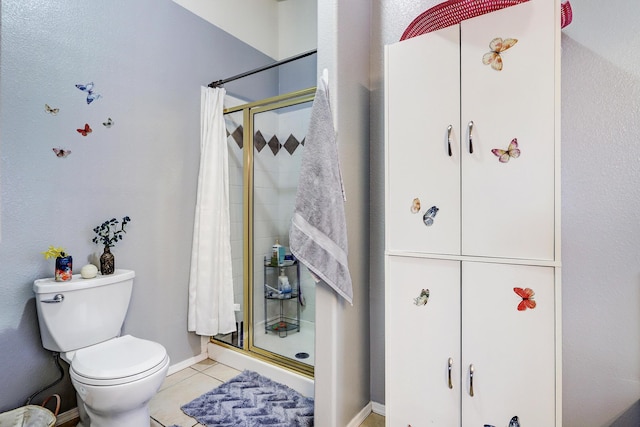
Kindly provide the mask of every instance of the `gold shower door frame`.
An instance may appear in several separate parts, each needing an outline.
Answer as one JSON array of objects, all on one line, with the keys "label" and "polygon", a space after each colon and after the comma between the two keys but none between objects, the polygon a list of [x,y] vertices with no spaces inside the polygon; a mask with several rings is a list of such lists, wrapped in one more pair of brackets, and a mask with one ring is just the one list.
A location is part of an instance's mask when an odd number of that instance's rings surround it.
[{"label": "gold shower door frame", "polygon": [[254,331],[254,298],[253,294],[254,272],[254,246],[253,242],[254,200],[254,144],[253,139],[255,134],[254,123],[254,115],[268,111],[313,101],[317,87],[310,88],[225,109],[224,115],[240,111],[243,112],[243,223],[243,288],[245,306],[243,318],[244,330],[244,338],[242,348],[237,347],[211,338],[217,344],[233,350],[242,352],[257,358],[304,375],[313,378],[314,374],[314,367],[253,345]]}]

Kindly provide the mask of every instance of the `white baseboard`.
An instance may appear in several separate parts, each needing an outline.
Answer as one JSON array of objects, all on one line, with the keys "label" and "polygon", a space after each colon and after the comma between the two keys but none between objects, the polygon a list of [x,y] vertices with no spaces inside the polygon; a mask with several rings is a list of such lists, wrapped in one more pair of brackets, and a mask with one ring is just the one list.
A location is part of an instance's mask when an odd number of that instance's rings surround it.
[{"label": "white baseboard", "polygon": [[375,402],[369,402],[349,423],[346,427],[359,427],[364,421],[372,412],[384,416],[385,414],[385,405]]},{"label": "white baseboard", "polygon": [[373,412],[380,415],[385,416],[385,405],[377,402],[371,402],[372,406],[372,412]]},{"label": "white baseboard", "polygon": [[79,412],[77,407],[75,407],[65,412],[61,413],[56,416],[56,424],[54,425],[58,426],[76,419],[79,418]]},{"label": "white baseboard", "polygon": [[370,401],[349,423],[346,427],[359,427],[369,415],[372,411],[372,404]]},{"label": "white baseboard", "polygon": [[177,363],[170,365],[169,370],[168,368],[167,376],[179,371],[208,358],[208,353],[204,352],[200,354],[193,357]]}]

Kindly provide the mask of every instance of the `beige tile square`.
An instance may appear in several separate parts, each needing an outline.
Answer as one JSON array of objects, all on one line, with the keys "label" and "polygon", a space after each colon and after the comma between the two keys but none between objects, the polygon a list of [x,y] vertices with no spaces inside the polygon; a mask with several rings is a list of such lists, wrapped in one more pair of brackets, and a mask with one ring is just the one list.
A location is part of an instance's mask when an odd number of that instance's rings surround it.
[{"label": "beige tile square", "polygon": [[180,381],[173,385],[162,390],[154,396],[149,405],[151,417],[165,426],[176,424],[184,427],[193,426],[197,424],[196,420],[186,415],[180,410],[180,406],[185,404],[216,387],[222,384],[222,382],[210,376],[198,373],[196,375],[190,376],[187,381]]},{"label": "beige tile square", "polygon": [[197,363],[193,365],[191,365],[191,368],[196,369],[194,370],[202,371],[216,364],[218,364],[219,363],[211,359],[207,358],[202,361]]},{"label": "beige tile square", "polygon": [[215,363],[215,364],[202,371],[202,373],[224,382],[225,382],[240,374],[242,372],[223,364]]},{"label": "beige tile square", "polygon": [[171,375],[166,377],[159,391],[161,391],[178,383],[198,373],[198,371],[189,367],[176,372]]},{"label": "beige tile square", "polygon": [[384,427],[385,425],[385,417],[381,415],[375,413],[371,413],[360,426],[361,427]]}]

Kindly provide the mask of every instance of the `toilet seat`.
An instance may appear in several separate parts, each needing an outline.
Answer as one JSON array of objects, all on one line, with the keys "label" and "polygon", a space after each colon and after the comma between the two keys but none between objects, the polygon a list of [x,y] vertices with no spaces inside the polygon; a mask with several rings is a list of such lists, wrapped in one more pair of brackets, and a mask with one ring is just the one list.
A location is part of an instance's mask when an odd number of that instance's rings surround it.
[{"label": "toilet seat", "polygon": [[169,363],[166,349],[158,343],[134,337],[129,335],[113,339],[76,351],[71,361],[70,374],[72,378],[81,383],[89,385],[114,385],[127,383],[144,378],[162,369]]}]

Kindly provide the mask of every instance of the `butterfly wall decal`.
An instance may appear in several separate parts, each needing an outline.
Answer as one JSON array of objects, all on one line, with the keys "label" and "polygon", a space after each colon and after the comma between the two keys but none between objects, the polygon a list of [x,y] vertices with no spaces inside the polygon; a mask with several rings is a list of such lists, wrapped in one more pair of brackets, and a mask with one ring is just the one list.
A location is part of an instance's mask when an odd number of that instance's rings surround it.
[{"label": "butterfly wall decal", "polygon": [[419,306],[423,306],[427,304],[430,294],[430,293],[429,289],[422,289],[421,293],[420,293],[419,297],[415,298],[414,299],[414,305]]},{"label": "butterfly wall decal", "polygon": [[506,150],[498,149],[492,149],[491,152],[499,158],[499,162],[503,163],[507,163],[511,158],[517,158],[520,156],[521,152],[518,146],[517,138],[513,138]]},{"label": "butterfly wall decal", "polygon": [[[520,427],[520,425],[519,420],[517,416],[513,416],[515,417],[512,417],[509,423],[509,426],[507,427]],[[484,427],[495,427],[495,426],[487,424],[485,424]]]},{"label": "butterfly wall decal", "polygon": [[501,71],[503,67],[501,53],[515,45],[519,40],[512,38],[503,39],[498,37],[492,40],[489,45],[491,51],[485,54],[484,53],[482,60],[483,64],[487,65],[491,65],[492,68],[497,71]]},{"label": "butterfly wall decal", "polygon": [[77,129],[77,132],[81,134],[83,136],[87,136],[90,132],[91,134],[92,130],[89,124],[85,123],[85,124],[84,128],[81,128]]},{"label": "butterfly wall decal", "polygon": [[516,294],[522,298],[522,300],[517,307],[518,311],[524,311],[527,309],[534,309],[537,305],[534,299],[535,292],[530,288],[524,288],[514,287],[513,289]]},{"label": "butterfly wall decal", "polygon": [[71,154],[71,151],[60,148],[52,148],[53,152],[55,153],[57,157],[64,158]]},{"label": "butterfly wall decal", "polygon": [[414,214],[419,212],[421,207],[420,199],[418,198],[414,198],[410,209],[413,214],[414,212]]},{"label": "butterfly wall decal", "polygon": [[109,117],[106,121],[102,123],[106,128],[110,128],[114,123],[112,119]]},{"label": "butterfly wall decal", "polygon": [[430,226],[433,225],[435,216],[436,216],[439,210],[440,209],[435,206],[430,207],[425,213],[423,217],[423,221],[426,226]]},{"label": "butterfly wall decal", "polygon": [[53,115],[57,115],[60,109],[58,108],[53,108],[51,107],[47,104],[45,104],[45,112],[46,112]]},{"label": "butterfly wall decal", "polygon": [[91,82],[84,85],[80,84],[76,84],[75,86],[82,91],[87,93],[87,97],[86,100],[87,104],[91,104],[94,100],[101,98],[101,94],[94,93],[94,84],[95,83]]}]

